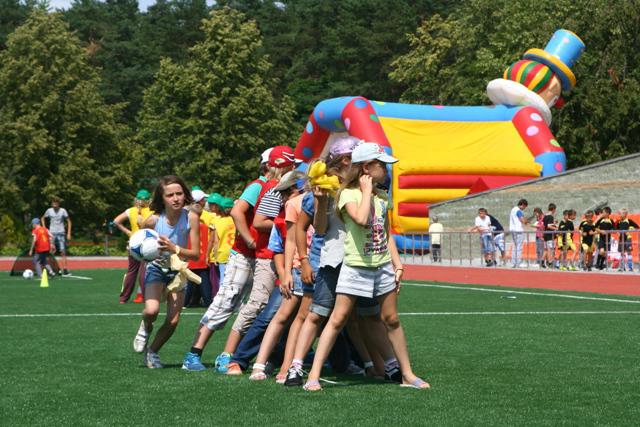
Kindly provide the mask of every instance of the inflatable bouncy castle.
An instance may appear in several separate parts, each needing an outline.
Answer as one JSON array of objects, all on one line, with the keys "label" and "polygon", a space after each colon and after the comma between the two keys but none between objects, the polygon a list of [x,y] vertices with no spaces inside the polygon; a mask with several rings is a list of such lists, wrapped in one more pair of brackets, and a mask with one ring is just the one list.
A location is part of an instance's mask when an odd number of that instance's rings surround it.
[{"label": "inflatable bouncy castle", "polygon": [[562,91],[568,92],[575,86],[576,80],[571,68],[584,50],[584,45],[578,36],[567,30],[558,30],[544,49],[529,49],[521,60],[508,67],[503,77],[488,83],[487,92],[494,106],[463,106],[415,105],[370,101],[362,97],[344,97],[325,100],[316,106],[296,147],[296,157],[306,162],[325,155],[334,139],[347,134],[366,141],[376,142],[400,160],[390,172],[390,190],[393,203],[392,224],[399,247],[416,247],[409,234],[426,232],[428,227],[429,205],[435,203],[564,171],[566,167],[565,153],[549,129],[551,118],[550,108],[562,106]]}]

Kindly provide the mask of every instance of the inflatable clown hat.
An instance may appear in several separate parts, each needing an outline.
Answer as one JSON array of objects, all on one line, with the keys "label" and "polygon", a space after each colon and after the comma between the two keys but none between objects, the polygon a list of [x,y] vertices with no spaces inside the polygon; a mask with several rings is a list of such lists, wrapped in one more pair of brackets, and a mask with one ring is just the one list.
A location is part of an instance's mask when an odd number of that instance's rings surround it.
[{"label": "inflatable clown hat", "polygon": [[556,31],[544,49],[529,49],[523,56],[524,59],[529,59],[548,66],[558,77],[562,84],[562,89],[567,92],[572,90],[575,86],[576,82],[576,78],[571,69],[574,65],[585,49],[585,45],[581,39],[574,33],[565,29],[561,29]]}]

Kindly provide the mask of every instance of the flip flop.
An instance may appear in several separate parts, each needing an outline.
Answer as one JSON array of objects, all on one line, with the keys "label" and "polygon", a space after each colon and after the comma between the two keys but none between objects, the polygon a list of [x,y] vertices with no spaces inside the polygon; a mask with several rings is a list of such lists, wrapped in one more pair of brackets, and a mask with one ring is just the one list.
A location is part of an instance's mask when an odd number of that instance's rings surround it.
[{"label": "flip flop", "polygon": [[410,388],[419,389],[426,389],[431,388],[429,384],[423,380],[419,378],[416,378],[413,382],[400,384],[400,387]]},{"label": "flip flop", "polygon": [[306,383],[303,387],[304,390],[314,392],[323,390],[318,380],[310,380],[306,382]]}]

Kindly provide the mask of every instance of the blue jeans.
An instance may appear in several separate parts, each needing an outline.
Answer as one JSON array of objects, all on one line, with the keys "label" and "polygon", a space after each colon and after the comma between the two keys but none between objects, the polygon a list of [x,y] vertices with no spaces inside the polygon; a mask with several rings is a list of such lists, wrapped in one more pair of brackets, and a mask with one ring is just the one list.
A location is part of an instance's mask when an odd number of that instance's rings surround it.
[{"label": "blue jeans", "polygon": [[267,304],[257,317],[240,342],[236,351],[231,360],[232,363],[238,363],[243,370],[247,369],[252,359],[258,354],[266,329],[278,310],[282,301],[282,297],[279,289],[274,289],[270,296]]}]

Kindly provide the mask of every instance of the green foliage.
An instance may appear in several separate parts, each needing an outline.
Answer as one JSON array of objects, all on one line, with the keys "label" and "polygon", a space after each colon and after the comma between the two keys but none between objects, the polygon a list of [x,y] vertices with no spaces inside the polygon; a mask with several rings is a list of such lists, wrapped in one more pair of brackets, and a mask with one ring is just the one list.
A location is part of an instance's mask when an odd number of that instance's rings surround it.
[{"label": "green foliage", "polygon": [[240,190],[246,182],[257,174],[260,152],[270,146],[282,144],[293,145],[297,133],[291,124],[292,104],[288,99],[275,100],[272,90],[276,82],[268,76],[271,66],[261,50],[261,38],[255,23],[246,19],[241,13],[229,8],[223,8],[212,13],[210,18],[202,23],[205,39],[191,48],[189,58],[183,65],[169,59],[162,60],[155,82],[146,92],[139,122],[138,140],[144,147],[145,157],[143,174],[150,177],[176,172],[191,183],[200,185],[209,190],[226,193]]},{"label": "green foliage", "polygon": [[26,247],[30,242],[27,233],[17,224],[11,216],[7,214],[2,214],[0,217],[0,248],[3,248],[7,247],[17,253],[19,247]]},{"label": "green foliage", "polygon": [[114,206],[123,205],[122,191],[131,184],[127,130],[119,122],[120,106],[107,106],[98,91],[100,80],[95,69],[88,65],[85,50],[58,15],[38,11],[31,14],[24,25],[20,27],[9,37],[6,50],[0,52],[0,163],[4,165],[0,181],[4,190],[0,196],[0,212],[12,214],[19,218],[25,210],[35,216],[42,213],[51,196],[59,196],[74,218],[83,226],[102,223],[104,215],[114,214]]},{"label": "green foliage", "polygon": [[570,168],[640,150],[637,118],[640,114],[640,97],[638,48],[640,44],[640,1],[602,3],[585,0],[530,0],[518,2],[485,0],[474,0],[465,3],[446,18],[435,15],[424,21],[413,35],[409,36],[411,51],[395,60],[390,78],[406,87],[402,97],[403,102],[472,105],[489,103],[485,93],[486,84],[493,79],[501,77],[504,70],[527,50],[536,47],[543,48],[556,28],[571,29],[585,41],[587,48],[574,69],[578,82],[564,109],[554,111],[552,130],[567,153]]}]

